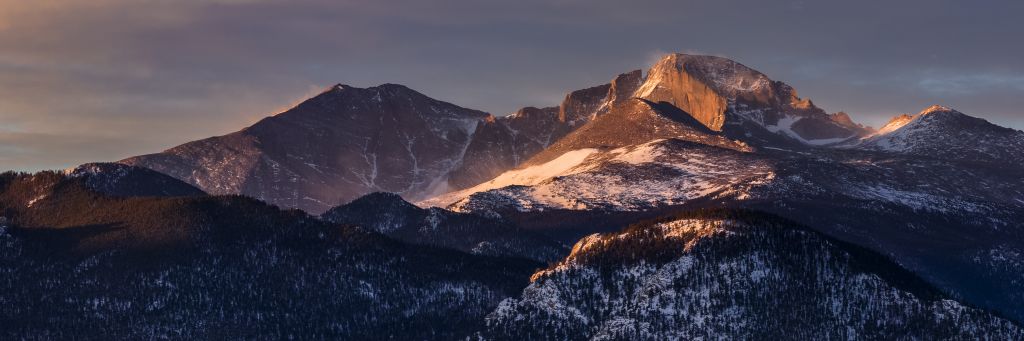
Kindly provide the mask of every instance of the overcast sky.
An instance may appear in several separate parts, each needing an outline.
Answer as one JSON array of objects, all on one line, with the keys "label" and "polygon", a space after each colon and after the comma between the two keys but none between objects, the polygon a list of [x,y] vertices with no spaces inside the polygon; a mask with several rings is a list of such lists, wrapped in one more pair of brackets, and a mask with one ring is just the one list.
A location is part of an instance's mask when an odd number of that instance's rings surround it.
[{"label": "overcast sky", "polygon": [[0,0],[0,169],[34,170],[63,168],[90,161],[107,161],[161,150],[190,140],[232,132],[291,106],[335,82],[362,87],[398,82],[438,99],[502,116],[522,106],[555,106],[567,91],[604,83],[620,72],[647,68],[659,55],[670,52],[712,54],[731,58],[789,84],[828,112],[846,111],[857,120],[877,127],[896,113],[919,111],[930,104],[942,104],[1007,127],[1024,128],[1024,1],[659,1],[558,0],[554,1],[405,1],[115,0],[49,1]]}]

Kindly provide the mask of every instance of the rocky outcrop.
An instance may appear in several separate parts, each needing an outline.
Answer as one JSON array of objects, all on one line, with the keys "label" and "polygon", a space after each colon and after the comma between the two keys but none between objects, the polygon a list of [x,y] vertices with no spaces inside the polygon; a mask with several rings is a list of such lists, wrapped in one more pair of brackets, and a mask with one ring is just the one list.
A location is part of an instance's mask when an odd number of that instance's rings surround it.
[{"label": "rocky outcrop", "polygon": [[872,127],[861,124],[854,122],[850,116],[845,112],[840,111],[829,115],[832,121],[833,122],[847,129],[859,132],[860,135],[867,135],[872,133],[875,131]]}]

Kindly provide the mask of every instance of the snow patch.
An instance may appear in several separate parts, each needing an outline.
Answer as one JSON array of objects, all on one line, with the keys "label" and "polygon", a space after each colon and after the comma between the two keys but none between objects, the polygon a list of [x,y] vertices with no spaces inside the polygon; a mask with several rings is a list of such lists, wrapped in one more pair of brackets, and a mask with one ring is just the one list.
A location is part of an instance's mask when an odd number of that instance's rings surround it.
[{"label": "snow patch", "polygon": [[579,166],[591,155],[599,151],[596,149],[588,148],[568,152],[549,162],[520,169],[508,171],[489,181],[467,189],[442,195],[422,202],[420,206],[436,206],[448,204],[471,194],[515,185],[526,186],[536,185],[556,176],[568,175],[580,170],[574,170]]},{"label": "snow patch", "polygon": [[768,125],[764,127],[773,133],[780,134],[793,138],[805,144],[819,146],[839,143],[848,140],[851,136],[838,138],[822,139],[813,139],[809,140],[804,138],[796,132],[791,129],[793,125],[803,119],[802,117],[796,117],[787,115],[782,118],[774,125]]}]

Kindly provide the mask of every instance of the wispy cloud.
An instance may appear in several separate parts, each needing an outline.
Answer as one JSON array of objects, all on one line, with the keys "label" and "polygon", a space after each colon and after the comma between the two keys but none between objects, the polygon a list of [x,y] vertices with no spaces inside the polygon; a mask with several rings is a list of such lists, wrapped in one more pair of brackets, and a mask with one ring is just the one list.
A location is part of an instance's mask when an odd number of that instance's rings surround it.
[{"label": "wispy cloud", "polygon": [[960,96],[976,95],[1001,89],[1009,89],[1019,91],[1024,91],[1024,75],[988,74],[963,74],[959,75],[936,75],[924,77],[919,80],[916,84],[923,90],[939,96],[945,95]]}]

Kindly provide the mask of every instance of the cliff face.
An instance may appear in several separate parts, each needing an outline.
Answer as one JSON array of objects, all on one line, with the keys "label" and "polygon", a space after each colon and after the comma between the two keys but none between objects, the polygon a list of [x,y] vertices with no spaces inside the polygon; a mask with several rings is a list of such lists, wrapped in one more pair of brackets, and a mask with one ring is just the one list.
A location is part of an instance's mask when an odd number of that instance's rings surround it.
[{"label": "cliff face", "polygon": [[[710,129],[720,132],[725,121],[725,112],[728,106],[727,95],[724,87],[713,83],[714,79],[710,79],[710,75],[704,74],[698,69],[700,65],[695,65],[693,56],[675,54],[668,56],[652,67],[645,82],[637,92],[635,96],[654,102],[666,102],[688,113]],[[757,80],[753,78],[742,81]],[[717,89],[711,87],[716,85]]]},{"label": "cliff face", "polygon": [[671,54],[663,58],[650,69],[646,78],[633,96],[657,103],[664,102],[687,113],[710,130],[725,133],[733,138],[747,140],[756,144],[774,140],[777,136],[759,137],[765,130],[799,142],[814,144],[815,140],[843,139],[861,135],[862,131],[851,121],[846,124],[828,115],[809,100],[800,98],[795,89],[784,83],[772,80],[762,73],[734,61],[722,57],[678,54]]}]

